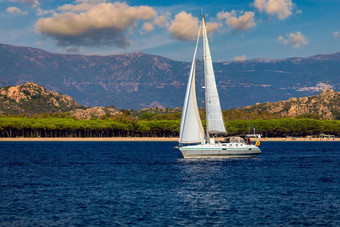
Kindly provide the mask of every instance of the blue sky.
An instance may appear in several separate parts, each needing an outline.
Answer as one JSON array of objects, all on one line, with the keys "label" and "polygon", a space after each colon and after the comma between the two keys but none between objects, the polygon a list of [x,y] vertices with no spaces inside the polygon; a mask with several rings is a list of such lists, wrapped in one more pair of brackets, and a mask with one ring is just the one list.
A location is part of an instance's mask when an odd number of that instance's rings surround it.
[{"label": "blue sky", "polygon": [[211,50],[214,61],[226,61],[251,59],[256,58],[272,58],[276,59],[301,56],[302,57],[325,53],[331,53],[340,51],[340,0],[235,0],[223,1],[217,0],[212,3],[205,1],[183,1],[173,0],[155,1],[141,0],[137,1],[81,0],[68,1],[64,0],[0,0],[0,43],[23,46],[37,47],[51,52],[64,53],[75,53],[97,55],[105,55],[131,53],[137,51],[164,56],[177,60],[191,61],[194,47],[194,39],[197,33],[199,19],[202,8],[208,23]]}]

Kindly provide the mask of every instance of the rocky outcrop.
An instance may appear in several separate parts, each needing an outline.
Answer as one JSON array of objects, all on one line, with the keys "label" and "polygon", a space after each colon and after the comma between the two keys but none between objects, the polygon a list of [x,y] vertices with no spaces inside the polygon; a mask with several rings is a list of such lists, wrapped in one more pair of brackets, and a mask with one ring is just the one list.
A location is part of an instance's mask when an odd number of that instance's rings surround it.
[{"label": "rocky outcrop", "polygon": [[47,90],[41,86],[31,82],[26,83],[21,85],[15,86],[9,86],[0,88],[0,113],[5,114],[25,114],[32,115],[38,113],[43,113],[64,112],[76,109],[77,108],[84,108],[69,96],[65,95],[52,91]]},{"label": "rocky outcrop", "polygon": [[[9,86],[0,88],[0,114],[14,114],[12,115],[24,114],[31,115],[45,113],[65,112],[70,111],[71,115],[79,119],[90,119],[93,117],[97,118],[105,116],[113,116],[118,114],[122,114],[122,112],[112,107],[101,107],[85,108],[79,104],[69,96],[63,95],[59,93],[47,90],[43,87],[31,82],[16,86]],[[330,89],[326,89],[319,95],[297,98],[290,98],[289,100],[272,103],[259,103],[255,105],[236,109],[236,110],[248,112],[266,112],[278,115],[282,117],[297,117],[305,115],[307,117],[312,115],[317,116],[323,119],[340,119],[340,93]],[[144,113],[166,113],[181,112],[181,108],[160,108],[143,108],[133,112],[134,117]]]},{"label": "rocky outcrop", "polygon": [[156,114],[160,113],[163,114],[170,113],[181,112],[182,110],[182,108],[181,107],[178,107],[174,108],[142,108],[136,111],[135,112],[136,115],[140,115],[139,114],[147,112],[148,113],[158,113]]},{"label": "rocky outcrop", "polygon": [[94,117],[97,118],[104,116],[111,116],[119,114],[122,114],[122,112],[117,110],[113,108],[107,107],[92,107],[94,108],[81,109],[77,109],[73,111],[71,111],[71,115],[75,116],[78,119],[90,119]]},{"label": "rocky outcrop", "polygon": [[122,113],[112,107],[100,107],[86,108],[82,106],[69,96],[52,91],[47,90],[43,87],[31,82],[29,82],[24,84],[16,86],[9,86],[0,88],[0,114],[11,114],[15,115],[22,114],[31,115],[45,113],[53,113],[57,112],[61,113],[70,111],[72,116],[74,116],[79,119],[90,119],[94,117],[98,118],[104,116],[111,116]]},{"label": "rocky outcrop", "polygon": [[60,107],[61,105],[65,105],[68,107],[76,106],[80,107],[81,105],[74,101],[70,96],[64,95],[61,94],[53,91],[49,91],[47,90],[43,87],[36,84],[32,82],[28,82],[26,83],[21,85],[10,87],[5,87],[0,89],[0,97],[9,99],[13,100],[17,103],[24,101],[33,100],[31,99],[44,96],[49,98],[48,102],[52,104],[57,107]]},{"label": "rocky outcrop", "polygon": [[315,96],[311,96],[298,98],[292,98],[285,101],[281,101],[273,103],[268,102],[263,104],[259,104],[254,106],[248,106],[243,108],[239,108],[238,110],[251,111],[262,112],[264,111],[275,114],[278,114],[283,117],[296,117],[306,115],[317,115],[324,119],[340,119],[340,93],[335,91],[331,89],[326,89],[320,94]]}]

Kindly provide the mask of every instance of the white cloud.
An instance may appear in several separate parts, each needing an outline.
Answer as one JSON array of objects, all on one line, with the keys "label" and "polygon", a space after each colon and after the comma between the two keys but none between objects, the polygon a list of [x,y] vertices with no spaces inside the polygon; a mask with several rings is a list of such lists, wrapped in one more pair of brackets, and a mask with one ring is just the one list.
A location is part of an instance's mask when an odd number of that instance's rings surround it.
[{"label": "white cloud", "polygon": [[165,27],[169,27],[169,25],[168,18],[170,17],[170,13],[165,13],[164,15],[158,16],[155,17],[152,22],[145,22],[142,29],[143,29],[142,33],[146,33],[151,31],[154,30],[155,26],[155,25],[161,28]]},{"label": "white cloud", "polygon": [[[223,12],[225,11],[220,12],[217,14],[217,18],[221,20],[224,19],[225,19],[225,23],[230,27],[234,28],[234,30],[238,30],[243,31],[248,30],[255,27],[256,25],[256,23],[254,21],[254,16],[255,16],[254,12],[246,12],[242,15],[237,16],[237,12],[234,10],[230,12]],[[241,15],[243,12],[240,12]]]},{"label": "white cloud", "polygon": [[206,25],[206,27],[208,35],[210,35],[214,32],[216,31],[220,31],[219,30],[221,26],[221,24],[216,22],[207,22]]},{"label": "white cloud", "polygon": [[139,6],[133,7],[121,2],[108,3],[102,2],[98,4],[92,4],[92,2],[99,2],[97,1],[81,1],[81,3],[75,5],[67,4],[59,7],[60,13],[54,13],[51,17],[45,18],[40,18],[35,25],[37,32],[55,39],[58,46],[66,47],[69,46],[89,46],[87,47],[100,46],[115,45],[122,48],[126,48],[130,43],[126,33],[136,28],[138,20],[148,21],[156,17],[157,15],[154,9],[148,6]]},{"label": "white cloud", "polygon": [[85,12],[94,6],[99,4],[84,2],[83,3],[77,4],[76,5],[70,4],[66,4],[59,7],[58,6],[58,10],[65,12],[69,11],[70,12],[80,12],[84,11]]},{"label": "white cloud", "polygon": [[241,56],[236,56],[234,57],[234,61],[245,61],[246,60],[246,56],[244,54]]},{"label": "white cloud", "polygon": [[199,22],[198,18],[194,17],[193,17],[191,13],[186,13],[184,10],[176,15],[169,28],[169,31],[172,36],[177,39],[182,40],[195,40],[197,36],[199,29]]},{"label": "white cloud", "polygon": [[334,37],[336,38],[340,38],[340,32],[337,31],[333,33]]},{"label": "white cloud", "polygon": [[154,28],[154,27],[153,23],[147,22],[143,24],[143,28],[142,28],[144,33],[152,31]]},{"label": "white cloud", "polygon": [[20,8],[14,7],[8,7],[6,10],[7,12],[12,13],[26,15],[27,13],[27,11],[24,12],[19,9]]},{"label": "white cloud", "polygon": [[[173,37],[180,40],[195,40],[198,34],[199,28],[199,19],[195,17],[193,17],[191,13],[186,13],[184,10],[176,15],[174,20],[172,21],[170,26],[168,30],[172,36]],[[208,22],[206,23],[207,33],[209,33],[210,34],[218,30],[220,26],[218,23],[214,22]]]},{"label": "white cloud", "polygon": [[38,16],[42,16],[48,14],[52,14],[56,12],[53,10],[44,10],[40,8],[37,8],[36,11],[36,15]]},{"label": "white cloud", "polygon": [[[288,17],[292,14],[293,7],[294,5],[292,2],[292,0],[254,0],[254,1],[253,5],[261,12],[265,12],[270,15],[274,15],[278,17],[278,18],[282,20]],[[298,12],[301,13],[301,10]]]},{"label": "white cloud", "polygon": [[169,21],[170,13],[164,13],[163,15],[155,17],[153,21],[153,24],[157,25],[159,27],[168,27],[169,25]]},{"label": "white cloud", "polygon": [[298,32],[294,33],[286,34],[286,37],[280,36],[278,37],[278,41],[282,44],[286,45],[290,45],[294,47],[295,48],[300,48],[308,44],[309,42],[309,41],[301,32]]},{"label": "white cloud", "polygon": [[36,7],[39,3],[39,1],[37,0],[10,0],[10,2],[17,2],[22,4],[29,5],[33,7]]}]

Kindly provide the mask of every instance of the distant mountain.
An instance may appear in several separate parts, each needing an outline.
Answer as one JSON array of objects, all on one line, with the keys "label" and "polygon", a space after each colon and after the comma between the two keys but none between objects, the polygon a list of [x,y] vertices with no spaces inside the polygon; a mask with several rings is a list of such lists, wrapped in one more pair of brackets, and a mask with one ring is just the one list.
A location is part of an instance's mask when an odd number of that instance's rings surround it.
[{"label": "distant mountain", "polygon": [[[28,82],[34,82],[42,85],[47,89],[69,95],[82,105],[89,106],[103,106],[114,105],[118,108],[133,109],[138,109],[146,107],[181,107],[183,103],[190,63],[175,61],[167,58],[141,53],[141,52],[123,55],[101,56],[69,55],[51,53],[38,49],[26,47],[20,47],[0,44],[0,86],[16,85]],[[291,97],[298,97],[314,95],[325,89],[339,90],[340,82],[340,52],[334,54],[318,55],[306,58],[292,58],[281,60],[257,59],[241,62],[222,62],[214,63],[215,75],[223,109],[242,107],[257,103],[272,102],[289,99]],[[203,84],[203,74],[202,61],[198,61],[196,70],[198,79],[197,87],[200,88]],[[199,104],[202,103],[204,95],[202,90],[198,89]]]},{"label": "distant mountain", "polygon": [[291,117],[295,118],[299,116],[318,116],[324,119],[329,119],[327,120],[335,119],[340,120],[340,92],[335,92],[331,89],[326,89],[320,94],[313,96],[304,97],[298,98],[291,98],[286,101],[281,101],[273,103],[269,103],[269,102],[261,104],[259,103],[255,105],[242,108],[238,108],[237,110],[247,112],[255,112],[259,113],[264,112],[268,112],[273,114],[277,114],[282,117]]}]

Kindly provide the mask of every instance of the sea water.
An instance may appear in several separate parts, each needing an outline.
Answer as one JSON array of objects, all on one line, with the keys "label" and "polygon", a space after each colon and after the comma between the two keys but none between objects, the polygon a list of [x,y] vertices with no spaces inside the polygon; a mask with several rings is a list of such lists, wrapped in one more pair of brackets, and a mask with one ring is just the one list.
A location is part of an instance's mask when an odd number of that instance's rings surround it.
[{"label": "sea water", "polygon": [[340,142],[261,142],[262,154],[255,158],[247,159],[201,160],[187,160],[182,158],[180,151],[172,149],[177,144],[173,142],[0,142],[0,226],[93,226],[97,225],[112,226],[229,226],[242,225],[249,226],[270,225],[297,226],[308,225],[340,226]]}]

